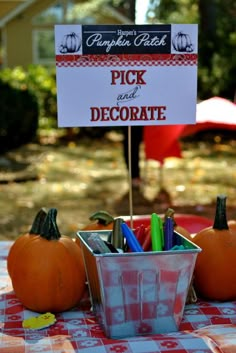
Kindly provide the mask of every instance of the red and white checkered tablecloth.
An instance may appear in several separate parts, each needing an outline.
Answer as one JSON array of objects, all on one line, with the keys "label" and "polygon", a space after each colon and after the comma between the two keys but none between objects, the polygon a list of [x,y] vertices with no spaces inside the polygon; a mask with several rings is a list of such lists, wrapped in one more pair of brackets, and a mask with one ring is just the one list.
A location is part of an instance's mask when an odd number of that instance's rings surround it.
[{"label": "red and white checkered tablecloth", "polygon": [[31,353],[35,352],[52,353],[154,353],[236,353],[236,302],[218,303],[200,301],[196,303],[185,307],[184,316],[180,326],[180,331],[172,333],[129,338],[120,340],[107,339],[89,308],[87,301],[82,302],[81,306],[56,315],[56,324],[41,330],[31,330],[22,328],[22,320],[39,314],[25,309],[17,299],[12,289],[11,282],[6,269],[6,260],[11,242],[0,241],[0,353]]}]

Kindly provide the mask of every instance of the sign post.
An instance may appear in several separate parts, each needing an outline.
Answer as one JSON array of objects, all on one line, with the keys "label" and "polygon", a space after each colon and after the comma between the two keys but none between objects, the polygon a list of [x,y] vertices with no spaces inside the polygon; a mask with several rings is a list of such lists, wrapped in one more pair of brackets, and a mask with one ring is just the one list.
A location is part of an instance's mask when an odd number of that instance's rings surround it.
[{"label": "sign post", "polygon": [[161,125],[196,124],[198,40],[198,28],[196,24],[119,25],[72,25],[55,25],[55,44],[58,106],[58,127],[110,126]]}]

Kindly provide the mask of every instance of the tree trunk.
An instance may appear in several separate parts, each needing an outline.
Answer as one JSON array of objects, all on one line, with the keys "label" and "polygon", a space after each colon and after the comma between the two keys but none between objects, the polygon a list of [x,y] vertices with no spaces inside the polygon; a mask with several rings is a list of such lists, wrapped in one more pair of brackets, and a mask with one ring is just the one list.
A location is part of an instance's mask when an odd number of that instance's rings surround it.
[{"label": "tree trunk", "polygon": [[199,49],[199,55],[201,62],[203,66],[211,67],[211,62],[212,56],[216,47],[217,31],[216,32],[217,25],[216,20],[217,22],[217,0],[198,0],[199,11],[200,15],[199,34],[199,42],[201,42],[201,46]]}]

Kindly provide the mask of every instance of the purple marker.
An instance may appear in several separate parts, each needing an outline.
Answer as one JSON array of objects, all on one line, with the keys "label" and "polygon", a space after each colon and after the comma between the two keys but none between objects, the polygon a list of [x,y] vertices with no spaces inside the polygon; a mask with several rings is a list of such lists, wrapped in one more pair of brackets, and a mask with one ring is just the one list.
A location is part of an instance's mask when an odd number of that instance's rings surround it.
[{"label": "purple marker", "polygon": [[126,223],[122,223],[121,226],[123,234],[126,239],[128,245],[130,249],[134,252],[142,252],[144,251],[137,239],[132,231],[128,226]]},{"label": "purple marker", "polygon": [[164,250],[170,250],[174,245],[174,223],[172,218],[171,217],[167,217],[165,220],[164,225]]}]

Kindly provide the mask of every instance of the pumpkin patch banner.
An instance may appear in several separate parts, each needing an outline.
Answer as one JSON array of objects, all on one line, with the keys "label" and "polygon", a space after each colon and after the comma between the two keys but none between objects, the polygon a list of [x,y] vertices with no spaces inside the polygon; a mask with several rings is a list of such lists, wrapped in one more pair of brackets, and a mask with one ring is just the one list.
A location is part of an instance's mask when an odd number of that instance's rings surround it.
[{"label": "pumpkin patch banner", "polygon": [[197,94],[198,28],[196,24],[125,25],[124,25],[55,25],[55,44],[58,106],[58,127],[72,127],[126,125],[157,125],[194,124],[196,120],[196,110]]}]

